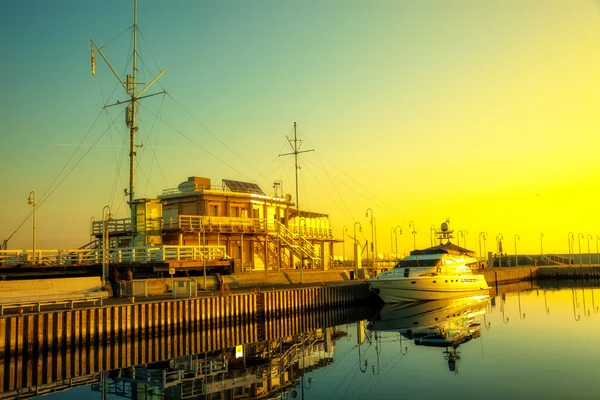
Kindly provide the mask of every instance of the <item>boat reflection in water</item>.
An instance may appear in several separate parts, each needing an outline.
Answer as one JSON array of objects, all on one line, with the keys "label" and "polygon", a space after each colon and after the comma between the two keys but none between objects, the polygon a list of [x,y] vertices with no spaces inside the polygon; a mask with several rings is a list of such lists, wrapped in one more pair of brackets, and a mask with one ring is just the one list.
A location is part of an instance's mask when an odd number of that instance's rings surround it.
[{"label": "boat reflection in water", "polygon": [[386,304],[366,327],[371,331],[378,332],[395,332],[407,339],[414,340],[415,345],[446,348],[443,352],[445,358],[448,362],[448,366],[451,371],[458,373],[457,362],[460,358],[458,350],[459,345],[469,341],[480,336],[480,330],[481,326],[477,319],[485,314],[490,297],[486,295],[481,295],[454,299],[450,299],[416,303],[408,303]]}]

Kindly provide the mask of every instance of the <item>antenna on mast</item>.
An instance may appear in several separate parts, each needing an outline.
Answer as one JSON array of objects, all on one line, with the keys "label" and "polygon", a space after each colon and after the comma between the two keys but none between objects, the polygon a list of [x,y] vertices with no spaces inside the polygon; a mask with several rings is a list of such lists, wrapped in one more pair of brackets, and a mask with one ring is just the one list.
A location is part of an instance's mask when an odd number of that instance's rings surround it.
[{"label": "antenna on mast", "polygon": [[[133,27],[133,35],[132,74],[127,74],[125,83],[120,77],[102,52],[100,47],[91,38],[92,50],[92,75],[95,75],[95,59],[93,49],[97,50],[117,79],[121,84],[128,96],[127,101],[121,101],[105,106],[106,108],[126,103],[128,104],[126,114],[126,124],[129,129],[130,142],[129,145],[129,156],[130,160],[129,167],[129,188],[125,190],[125,194],[129,196],[129,204],[132,205],[134,198],[134,161],[136,154],[135,147],[142,147],[135,144],[135,133],[138,129],[136,123],[137,101],[149,97],[167,92],[163,91],[147,95],[143,95],[168,69],[161,70],[157,76],[138,93],[137,92],[137,0],[133,0],[133,12],[134,16]],[[134,223],[132,213],[132,224]]]},{"label": "antenna on mast", "polygon": [[298,154],[314,151],[314,149],[300,151],[301,143],[302,145],[302,140],[297,140],[297,125],[294,121],[294,136],[293,140],[286,136],[291,147],[293,151],[289,153],[282,154],[278,155],[281,156],[294,155],[295,163],[295,174],[296,196],[296,208],[299,213],[299,208],[298,185],[298,171],[300,168],[298,164]]}]

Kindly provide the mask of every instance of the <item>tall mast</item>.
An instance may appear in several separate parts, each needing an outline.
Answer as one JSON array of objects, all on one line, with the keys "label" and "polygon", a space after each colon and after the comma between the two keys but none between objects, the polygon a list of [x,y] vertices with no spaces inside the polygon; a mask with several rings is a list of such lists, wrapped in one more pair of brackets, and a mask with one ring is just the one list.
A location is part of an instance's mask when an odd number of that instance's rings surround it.
[{"label": "tall mast", "polygon": [[[136,124],[136,93],[137,83],[136,79],[137,75],[137,50],[136,46],[137,36],[137,0],[134,0],[134,11],[133,34],[133,64],[131,92],[130,111],[131,109],[131,119],[127,121],[130,129],[130,151],[129,156],[130,160],[129,183],[129,203],[132,204],[134,197],[134,160],[136,154],[134,150],[135,144],[135,133],[137,129]],[[129,78],[128,80],[128,91],[129,89]]]},{"label": "tall mast", "polygon": [[301,143],[302,145],[302,140],[297,140],[297,125],[294,121],[294,136],[293,140],[286,137],[291,146],[293,151],[290,153],[280,154],[280,156],[294,155],[295,165],[295,176],[296,198],[296,208],[299,214],[300,211],[299,208],[298,172],[299,168],[298,161],[298,154],[314,151],[314,149],[300,151]]},{"label": "tall mast", "polygon": [[[129,188],[124,191],[129,198],[130,206],[135,198],[134,187],[135,158],[136,154],[135,149],[135,132],[139,129],[136,125],[137,101],[149,97],[166,93],[164,90],[153,94],[143,95],[167,70],[167,68],[161,70],[159,74],[138,93],[137,92],[137,0],[133,0],[133,34],[132,75],[128,74],[124,83],[120,77],[102,52],[100,47],[91,38],[92,50],[92,75],[95,75],[95,59],[93,50],[96,49],[127,93],[130,98],[124,103],[128,103],[126,114],[126,123],[129,128],[130,141],[129,146]],[[105,108],[123,104],[122,100],[115,103],[105,106]],[[133,210],[131,210],[133,223]]]}]

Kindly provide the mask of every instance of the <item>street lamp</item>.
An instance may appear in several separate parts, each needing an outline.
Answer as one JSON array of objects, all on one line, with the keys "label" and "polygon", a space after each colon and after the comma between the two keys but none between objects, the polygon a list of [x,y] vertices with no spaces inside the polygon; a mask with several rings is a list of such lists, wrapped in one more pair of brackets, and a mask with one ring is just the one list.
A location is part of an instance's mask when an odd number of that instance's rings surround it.
[{"label": "street lamp", "polygon": [[498,233],[496,237],[498,254],[499,266],[500,268],[501,266],[502,246],[502,244],[503,237],[502,233]]},{"label": "street lamp", "polygon": [[109,221],[113,219],[113,218],[110,206],[109,205],[103,207],[102,214],[103,237],[102,242],[102,279],[101,277],[102,287],[105,287],[105,282],[108,270],[109,256],[108,258],[109,246],[109,233],[107,225]]},{"label": "street lamp", "polygon": [[580,263],[580,268],[582,265],[582,261],[581,244],[581,238],[585,238],[584,237],[583,233],[579,233],[578,236],[578,244]]},{"label": "street lamp", "polygon": [[398,230],[400,231],[399,233],[402,234],[402,229],[399,225],[394,228],[395,238],[395,246],[396,260],[400,259],[399,258],[398,253]]},{"label": "street lamp", "polygon": [[597,250],[598,264],[600,264],[600,253],[598,247],[598,242],[600,239],[600,235],[596,235],[596,244]]},{"label": "street lamp", "polygon": [[542,231],[540,234],[540,246],[541,254],[540,252],[541,257],[541,261],[543,261],[543,254],[544,256],[543,249],[543,241],[544,235]]},{"label": "street lamp", "polygon": [[593,236],[590,234],[588,234],[587,238],[588,256],[588,264],[592,265],[591,264],[591,255],[589,239],[592,238],[593,240]]},{"label": "street lamp", "polygon": [[[374,223],[373,210],[369,207],[366,211],[366,217],[369,217],[369,212],[370,214],[371,235],[371,249],[372,265],[374,268],[374,263],[375,255],[374,257],[375,252],[374,241]],[[368,264],[368,249],[367,251],[367,266]]]},{"label": "street lamp", "polygon": [[480,232],[479,235],[479,250],[480,258],[481,260],[485,259],[485,253],[486,252],[482,253],[481,240],[483,237],[484,243],[485,246],[485,241],[487,237],[487,232]]},{"label": "street lamp", "polygon": [[90,241],[91,243],[94,239],[93,226],[95,221],[95,217],[93,215],[90,219]]},{"label": "street lamp", "polygon": [[574,251],[573,250],[574,240],[574,236],[573,232],[569,232],[568,234],[568,238],[569,258],[569,264],[572,265],[574,260],[572,259],[574,258],[573,255]]},{"label": "street lamp", "polygon": [[358,259],[359,257],[357,236],[356,227],[358,224],[359,228],[359,232],[362,232],[362,227],[360,223],[361,222],[355,222],[354,225],[354,256],[355,260],[354,261],[354,265],[355,279],[358,279]]},{"label": "street lamp", "polygon": [[518,234],[515,234],[514,238],[515,250],[515,266],[518,267],[518,259],[517,244],[517,240],[520,240],[520,238]]},{"label": "street lamp", "polygon": [[391,227],[390,232],[390,249],[389,254],[388,261],[391,261],[392,259],[392,255],[394,251],[394,227]]},{"label": "street lamp", "polygon": [[412,221],[409,222],[409,227],[412,228],[413,239],[414,249],[416,249],[416,232],[417,234],[415,227],[415,223]]},{"label": "street lamp", "polygon": [[[462,234],[463,240],[463,247],[465,248],[467,247],[466,240],[466,236],[468,233],[468,231],[466,230],[462,230],[458,231],[458,233],[460,237]],[[460,246],[460,241],[459,244]]]},{"label": "street lamp", "polygon": [[345,226],[343,226],[343,254],[342,267],[344,267],[346,258],[345,251],[345,238],[347,231],[347,227]]},{"label": "street lamp", "polygon": [[27,200],[28,204],[32,205],[33,209],[33,249],[32,260],[35,265],[36,261],[36,199],[35,192],[31,191]]}]

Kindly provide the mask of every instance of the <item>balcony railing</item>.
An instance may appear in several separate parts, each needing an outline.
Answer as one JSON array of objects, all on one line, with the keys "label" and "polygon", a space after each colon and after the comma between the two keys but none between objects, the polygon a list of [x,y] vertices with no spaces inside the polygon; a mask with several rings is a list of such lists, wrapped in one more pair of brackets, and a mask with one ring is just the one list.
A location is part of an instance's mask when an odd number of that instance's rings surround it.
[{"label": "balcony railing", "polygon": [[[108,262],[112,264],[137,262],[141,263],[174,261],[180,260],[193,261],[206,261],[221,260],[227,258],[225,246],[170,246],[111,248],[108,253]],[[33,264],[53,266],[65,266],[98,264],[102,263],[102,248],[98,249],[77,249],[55,250],[36,250],[35,254],[30,250],[0,250],[0,266],[14,266],[26,264]]]}]

